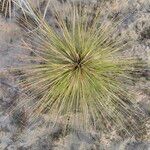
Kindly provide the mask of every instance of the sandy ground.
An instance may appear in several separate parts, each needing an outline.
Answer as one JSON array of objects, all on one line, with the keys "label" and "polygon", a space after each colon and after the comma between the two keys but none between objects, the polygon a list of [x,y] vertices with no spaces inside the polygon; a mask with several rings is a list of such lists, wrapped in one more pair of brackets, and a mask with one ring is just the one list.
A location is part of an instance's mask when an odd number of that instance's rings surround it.
[{"label": "sandy ground", "polygon": [[[21,28],[16,24],[16,18],[12,17],[12,19],[2,17],[3,15],[0,15],[0,150],[150,150],[150,120],[146,122],[146,130],[147,130],[146,134],[139,137],[134,136],[129,138],[127,137],[123,139],[115,130],[108,134],[98,133],[81,133],[77,134],[68,133],[67,136],[62,136],[62,128],[60,125],[56,126],[52,131],[50,123],[47,120],[48,116],[44,115],[39,117],[34,126],[29,126],[26,124],[26,117],[25,114],[22,115],[21,118],[18,117],[18,114],[10,115],[10,117],[6,117],[9,114],[5,111],[9,107],[16,102],[20,95],[19,90],[16,84],[16,79],[13,74],[7,72],[6,74],[5,70],[10,67],[18,66],[22,62],[15,56],[22,53],[24,50],[20,47],[21,46],[21,38],[23,38]],[[111,15],[119,14],[120,16],[123,16],[131,13],[130,18],[125,21],[121,29],[121,36],[126,37],[132,41],[132,48],[127,52],[149,62],[150,61],[150,1],[149,0],[132,0],[127,2],[123,0],[114,0],[115,2],[111,3],[107,2],[105,6],[108,6],[105,8],[104,13]],[[149,67],[146,72],[143,72],[143,75],[140,77],[139,82],[133,88],[136,89],[136,98],[141,108],[150,116],[150,72],[149,72]],[[24,128],[21,127],[22,125],[17,121],[18,118],[23,120]],[[16,113],[25,113],[25,110]],[[18,118],[16,119],[15,116],[17,115]]]}]

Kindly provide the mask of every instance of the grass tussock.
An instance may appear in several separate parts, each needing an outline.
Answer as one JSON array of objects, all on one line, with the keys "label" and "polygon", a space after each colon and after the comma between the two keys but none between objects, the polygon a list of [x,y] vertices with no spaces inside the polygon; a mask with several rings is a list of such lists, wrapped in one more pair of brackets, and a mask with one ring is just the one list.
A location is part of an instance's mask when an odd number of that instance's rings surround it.
[{"label": "grass tussock", "polygon": [[[47,113],[51,116],[56,116],[57,120],[61,118],[63,123],[87,130],[91,128],[106,130],[110,130],[113,125],[118,128],[124,130],[128,133],[136,133],[139,129],[139,122],[142,117],[142,113],[135,103],[134,99],[130,90],[129,86],[133,81],[131,75],[135,70],[134,66],[138,62],[133,58],[123,55],[122,52],[126,50],[128,43],[124,43],[120,36],[115,36],[118,31],[118,26],[121,24],[122,20],[115,23],[113,19],[109,22],[103,21],[103,17],[98,7],[94,5],[88,6],[81,3],[68,3],[63,4],[67,6],[61,10],[56,8],[56,5],[53,6],[53,14],[55,17],[56,26],[52,26],[38,14],[34,15],[34,19],[30,24],[30,20],[25,20],[29,29],[35,29],[27,33],[27,37],[23,46],[33,54],[22,58],[27,61],[27,65],[23,68],[25,79],[20,82],[24,92],[28,93],[31,99],[26,99],[22,98],[21,104],[19,104],[20,107],[28,103],[28,109],[32,111],[31,116],[35,117],[43,113]],[[35,22],[36,26],[32,23]]]}]

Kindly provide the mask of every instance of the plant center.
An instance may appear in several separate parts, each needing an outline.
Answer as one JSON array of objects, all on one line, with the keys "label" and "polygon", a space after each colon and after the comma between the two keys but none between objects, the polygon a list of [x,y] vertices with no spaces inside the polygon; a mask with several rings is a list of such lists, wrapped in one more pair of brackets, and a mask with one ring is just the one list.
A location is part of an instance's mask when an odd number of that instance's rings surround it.
[{"label": "plant center", "polygon": [[74,62],[74,69],[76,70],[77,69],[81,69],[82,67],[82,59],[80,58]]}]

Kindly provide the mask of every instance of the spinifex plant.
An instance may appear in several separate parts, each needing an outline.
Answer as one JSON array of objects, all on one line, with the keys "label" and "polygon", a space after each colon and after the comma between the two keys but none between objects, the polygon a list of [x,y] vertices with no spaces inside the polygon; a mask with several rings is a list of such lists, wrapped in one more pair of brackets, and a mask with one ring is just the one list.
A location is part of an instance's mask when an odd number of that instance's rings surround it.
[{"label": "spinifex plant", "polygon": [[[32,21],[34,21],[36,25],[35,29],[29,33],[24,43],[24,47],[32,52],[32,56],[27,56],[27,60],[32,60],[32,64],[28,62],[26,67],[23,68],[25,79],[21,84],[25,92],[31,96],[31,100],[22,100],[20,106],[28,103],[30,107],[29,108],[33,112],[32,116],[37,116],[42,113],[47,113],[51,116],[52,115],[59,119],[62,118],[64,123],[83,129],[88,129],[92,127],[104,129],[110,129],[111,125],[114,125],[120,129],[123,129],[130,133],[138,129],[138,123],[141,113],[135,104],[128,85],[132,83],[132,79],[129,75],[133,73],[136,60],[123,55],[122,51],[126,50],[127,42],[125,45],[119,36],[113,36],[118,31],[117,28],[121,22],[113,23],[113,18],[111,22],[102,21],[102,17],[100,11],[96,7],[73,3],[67,3],[65,9],[59,11],[55,7],[54,14],[56,23],[55,27],[50,25],[38,15],[34,16]],[[34,25],[29,20],[28,24],[29,28]]]}]

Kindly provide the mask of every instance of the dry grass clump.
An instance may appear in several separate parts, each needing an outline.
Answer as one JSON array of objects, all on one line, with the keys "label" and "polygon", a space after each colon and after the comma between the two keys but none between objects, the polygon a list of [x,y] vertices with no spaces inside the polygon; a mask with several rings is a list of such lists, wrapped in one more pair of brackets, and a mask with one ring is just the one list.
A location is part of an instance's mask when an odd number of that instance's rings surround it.
[{"label": "dry grass clump", "polygon": [[[30,30],[33,25],[34,30],[28,33],[27,38],[24,42],[24,47],[34,55],[22,58],[29,63],[22,69],[26,78],[26,79],[20,82],[24,92],[32,99],[26,99],[22,98],[21,102],[18,107],[28,104],[28,108],[31,112],[31,117],[35,117],[42,113],[47,113],[51,116],[56,116],[56,119],[62,119],[63,123],[82,129],[88,130],[92,127],[96,129],[109,130],[113,125],[119,129],[123,129],[128,133],[134,133],[138,131],[140,125],[139,123],[143,116],[142,112],[136,105],[129,87],[133,81],[130,75],[134,73],[135,69],[134,67],[137,62],[134,58],[130,58],[122,55],[122,51],[125,51],[128,43],[124,44],[119,36],[114,36],[114,33],[118,32],[117,28],[121,23],[121,21],[114,24],[112,18],[112,22],[107,22],[103,21],[99,8],[94,5],[87,6],[82,3],[72,3],[68,2],[64,4],[66,9],[61,10],[57,8],[55,4],[51,4],[54,8],[53,12],[56,19],[57,29],[51,26],[38,14],[29,13],[34,20],[30,23],[30,20],[25,20]],[[35,28],[32,22],[37,23]]]}]

